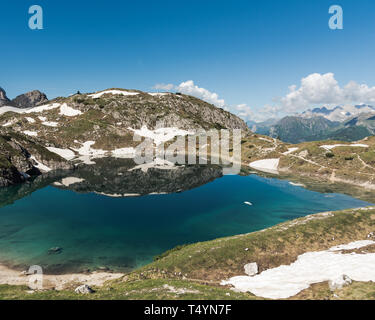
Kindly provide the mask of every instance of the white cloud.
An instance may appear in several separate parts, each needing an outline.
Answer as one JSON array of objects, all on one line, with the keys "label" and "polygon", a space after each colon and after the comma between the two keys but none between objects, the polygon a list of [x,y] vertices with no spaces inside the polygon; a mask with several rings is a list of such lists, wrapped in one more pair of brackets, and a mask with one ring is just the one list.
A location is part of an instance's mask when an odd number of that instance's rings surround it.
[{"label": "white cloud", "polygon": [[243,118],[247,120],[250,119],[254,118],[254,113],[250,107],[248,105],[244,104],[240,104],[240,105],[235,106],[235,110],[236,110],[238,116]]},{"label": "white cloud", "polygon": [[204,88],[198,87],[192,80],[188,80],[190,81],[182,82],[178,87],[177,85],[176,90],[185,94],[191,95],[202,99],[219,107],[224,107],[225,103],[224,99],[219,99],[218,94],[216,93],[211,92],[208,90]]},{"label": "white cloud", "polygon": [[290,92],[284,97],[279,100],[284,112],[295,112],[304,110],[314,105],[325,104],[331,105],[333,104],[356,103],[365,103],[370,104],[375,102],[375,87],[369,87],[365,84],[359,84],[353,81],[349,82],[346,86],[340,87],[333,73],[329,73],[323,74],[315,73],[309,75],[301,80],[301,83],[299,89],[295,84],[289,87]]},{"label": "white cloud", "polygon": [[219,99],[218,93],[211,92],[205,88],[199,87],[195,85],[193,80],[189,80],[184,82],[183,82],[178,85],[168,84],[156,84],[152,89],[160,90],[164,90],[169,91],[174,90],[185,94],[194,96],[201,99],[213,104],[221,108],[225,106],[225,102],[224,99]]}]

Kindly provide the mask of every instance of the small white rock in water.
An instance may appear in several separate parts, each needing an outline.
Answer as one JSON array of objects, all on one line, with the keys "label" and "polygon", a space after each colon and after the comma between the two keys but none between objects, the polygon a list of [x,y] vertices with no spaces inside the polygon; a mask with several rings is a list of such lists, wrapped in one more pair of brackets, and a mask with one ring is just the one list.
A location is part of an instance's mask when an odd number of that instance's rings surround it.
[{"label": "small white rock in water", "polygon": [[341,275],[341,276],[334,280],[330,280],[329,283],[329,287],[331,291],[335,291],[336,290],[341,289],[345,286],[349,285],[352,283],[352,279],[345,275]]},{"label": "small white rock in water", "polygon": [[245,265],[244,267],[245,273],[249,276],[253,276],[257,274],[258,272],[258,267],[257,263],[253,262],[255,263],[250,263]]},{"label": "small white rock in water", "polygon": [[244,204],[251,206],[253,205],[251,202],[245,201]]},{"label": "small white rock in water", "polygon": [[94,293],[94,290],[87,285],[85,284],[80,286],[75,289],[75,292],[79,294],[87,294]]}]

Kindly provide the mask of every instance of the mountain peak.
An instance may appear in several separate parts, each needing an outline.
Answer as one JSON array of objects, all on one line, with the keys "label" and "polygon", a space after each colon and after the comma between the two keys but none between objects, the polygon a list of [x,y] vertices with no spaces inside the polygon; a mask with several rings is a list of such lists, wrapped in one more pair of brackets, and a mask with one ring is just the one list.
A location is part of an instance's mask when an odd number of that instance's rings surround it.
[{"label": "mountain peak", "polygon": [[38,90],[35,90],[22,94],[16,97],[16,98],[12,100],[12,104],[16,107],[21,108],[30,108],[44,103],[48,101],[47,96],[43,93]]},{"label": "mountain peak", "polygon": [[0,107],[5,105],[9,103],[10,101],[6,95],[6,94],[5,90],[1,87],[0,88]]}]

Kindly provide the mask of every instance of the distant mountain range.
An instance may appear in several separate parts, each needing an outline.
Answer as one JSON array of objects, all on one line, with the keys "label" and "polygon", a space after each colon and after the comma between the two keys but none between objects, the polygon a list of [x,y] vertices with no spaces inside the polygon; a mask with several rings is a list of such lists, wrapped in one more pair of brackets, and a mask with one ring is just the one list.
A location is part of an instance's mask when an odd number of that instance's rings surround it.
[{"label": "distant mountain range", "polygon": [[331,121],[336,121],[343,122],[351,117],[356,116],[362,113],[371,113],[371,112],[375,113],[375,108],[369,105],[361,104],[363,105],[349,105],[337,106],[333,109],[329,109],[325,107],[317,108],[303,112],[301,115],[303,117],[310,118],[316,116],[321,116]]},{"label": "distant mountain range", "polygon": [[350,105],[338,106],[332,109],[328,109],[327,107],[315,108],[293,116],[287,116],[279,120],[271,119],[260,123],[248,122],[248,127],[257,133],[268,135],[286,142],[293,143],[298,143],[306,141],[327,140],[356,141],[375,134],[375,107],[363,104],[364,105]]}]

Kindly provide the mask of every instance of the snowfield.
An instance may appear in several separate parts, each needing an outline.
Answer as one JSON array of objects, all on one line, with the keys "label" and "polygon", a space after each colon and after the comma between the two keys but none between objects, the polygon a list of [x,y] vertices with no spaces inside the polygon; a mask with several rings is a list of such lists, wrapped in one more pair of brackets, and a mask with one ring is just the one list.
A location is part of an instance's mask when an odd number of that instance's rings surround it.
[{"label": "snowfield", "polygon": [[136,92],[130,92],[119,90],[106,90],[101,92],[89,95],[87,96],[94,98],[98,98],[105,94],[121,95],[128,96],[137,95],[140,93]]},{"label": "snowfield", "polygon": [[357,147],[368,148],[369,146],[365,144],[350,144],[352,145],[344,144],[336,144],[334,145],[325,145],[319,146],[322,148],[328,151],[329,151],[334,148],[339,147]]},{"label": "snowfield", "polygon": [[78,110],[76,110],[70,107],[65,103],[60,107],[60,113],[58,114],[62,115],[72,117],[83,114],[82,113],[82,112]]},{"label": "snowfield", "polygon": [[250,167],[259,171],[270,173],[278,174],[278,167],[280,158],[276,159],[267,159],[255,161],[250,163],[249,165]]},{"label": "snowfield", "polygon": [[222,281],[221,285],[233,285],[235,290],[243,292],[250,292],[261,297],[273,299],[284,299],[294,296],[303,290],[308,288],[312,284],[327,281],[334,281],[344,275],[355,281],[365,281],[363,282],[375,281],[375,253],[361,253],[363,254],[351,253],[347,254],[340,251],[345,250],[349,250],[362,248],[371,245],[375,244],[375,241],[364,240],[330,248],[329,250],[316,252],[308,252],[301,255],[297,258],[297,261],[289,265],[284,265],[264,271],[260,274],[255,276],[239,276],[231,278],[226,281]]},{"label": "snowfield", "polygon": [[47,147],[47,151],[48,149],[49,151],[57,154],[63,158],[67,160],[72,160],[75,156],[75,154],[72,150],[68,149],[63,149],[51,147]]},{"label": "snowfield", "polygon": [[169,141],[173,139],[178,136],[185,136],[190,134],[194,134],[194,132],[190,131],[182,130],[174,127],[166,128],[160,128],[153,130],[149,130],[146,126],[142,126],[142,128],[140,129],[134,129],[129,127],[128,129],[134,132],[134,134],[143,137],[152,139],[156,145],[159,145],[164,142]]}]

